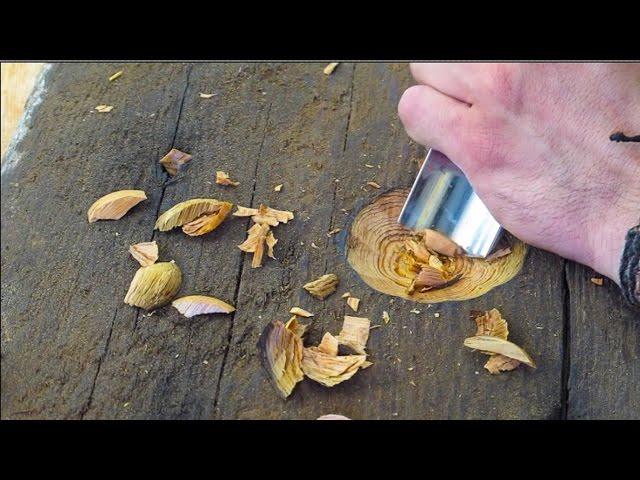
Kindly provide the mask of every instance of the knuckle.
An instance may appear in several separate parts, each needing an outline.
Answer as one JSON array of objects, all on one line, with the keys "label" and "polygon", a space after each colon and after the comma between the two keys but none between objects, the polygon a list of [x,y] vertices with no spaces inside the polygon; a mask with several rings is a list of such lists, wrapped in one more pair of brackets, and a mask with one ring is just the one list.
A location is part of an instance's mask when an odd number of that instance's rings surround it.
[{"label": "knuckle", "polygon": [[517,66],[509,64],[495,64],[490,67],[487,87],[490,93],[494,98],[503,103],[509,105],[513,105],[517,104],[519,95],[519,87]]}]

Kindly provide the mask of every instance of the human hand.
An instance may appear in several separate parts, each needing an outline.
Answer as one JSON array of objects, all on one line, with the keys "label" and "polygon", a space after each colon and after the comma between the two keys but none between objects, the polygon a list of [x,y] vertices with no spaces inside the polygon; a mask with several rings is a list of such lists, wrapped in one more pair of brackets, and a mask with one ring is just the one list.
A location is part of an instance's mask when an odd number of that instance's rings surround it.
[{"label": "human hand", "polygon": [[523,241],[587,265],[619,283],[620,260],[627,231],[640,222],[640,143],[613,143],[608,137],[618,130],[636,136],[640,131],[640,64],[461,64],[411,64],[412,74],[419,84],[406,90],[399,103],[399,114],[407,132],[415,141],[443,152],[463,170],[476,191],[498,222]]}]

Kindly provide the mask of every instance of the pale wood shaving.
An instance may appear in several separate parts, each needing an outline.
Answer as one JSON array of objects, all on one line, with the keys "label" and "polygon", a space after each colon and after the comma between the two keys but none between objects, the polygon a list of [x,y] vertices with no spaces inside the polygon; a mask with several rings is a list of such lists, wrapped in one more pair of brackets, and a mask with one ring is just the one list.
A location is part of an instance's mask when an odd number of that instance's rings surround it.
[{"label": "pale wood shaving", "polygon": [[216,313],[231,313],[236,309],[231,305],[215,297],[200,295],[191,295],[177,299],[172,302],[172,306],[176,308],[183,315],[188,318],[198,315]]},{"label": "pale wood shaving", "polygon": [[122,70],[118,71],[110,76],[108,80],[111,82],[117,79],[121,76],[123,75],[123,71]]},{"label": "pale wood shaving", "polygon": [[371,187],[376,189],[380,189],[382,187],[379,184],[373,181],[369,181],[368,183],[367,181],[367,185]]},{"label": "pale wood shaving", "polygon": [[237,205],[237,211],[232,214],[235,216],[242,217],[251,216],[254,222],[259,223],[265,223],[271,226],[276,226],[280,223],[286,223],[290,220],[294,219],[294,212],[277,210],[261,205],[259,209],[244,207]]},{"label": "pale wood shaving", "polygon": [[317,347],[318,350],[329,355],[334,356],[338,356],[339,347],[339,343],[337,339],[332,335],[328,332],[324,334],[321,343]]},{"label": "pale wood shaving", "polygon": [[264,252],[264,248],[266,240],[270,231],[270,227],[265,224],[259,224],[255,223],[248,231],[248,238],[237,247],[246,252],[253,253],[252,264],[252,268],[259,268],[262,264],[262,259]]},{"label": "pale wood shaving", "polygon": [[502,248],[495,251],[486,257],[485,259],[487,262],[491,262],[508,255],[512,252],[510,247],[505,247],[507,248]]},{"label": "pale wood shaving", "polygon": [[167,303],[176,295],[180,288],[182,280],[182,273],[174,261],[170,262],[161,262],[151,265],[139,268],[133,278],[124,300],[126,304],[139,307],[147,310],[151,310]]},{"label": "pale wood shaving", "polygon": [[132,245],[129,247],[129,251],[133,258],[142,266],[146,266],[154,264],[157,260],[159,256],[157,243],[154,241],[150,242],[143,242]]},{"label": "pale wood shaving", "polygon": [[476,336],[465,339],[464,345],[470,348],[483,351],[500,354],[517,360],[535,369],[535,363],[531,357],[520,347],[506,340],[497,337],[487,336]]},{"label": "pale wood shaving", "polygon": [[317,347],[303,348],[302,369],[305,375],[311,379],[327,387],[331,387],[351,378],[358,370],[366,360],[366,355],[358,355],[336,356],[330,355],[321,351]]},{"label": "pale wood shaving", "polygon": [[299,307],[292,307],[289,313],[306,318],[314,316],[313,313],[307,311]]},{"label": "pale wood shaving", "polygon": [[287,398],[291,393],[298,382],[304,379],[304,374],[302,369],[303,347],[301,337],[290,331],[281,321],[273,321],[266,326],[261,335],[258,344],[260,355],[261,363],[272,384],[283,398]]},{"label": "pale wood shaving", "polygon": [[360,317],[344,316],[344,320],[342,329],[339,335],[336,337],[341,345],[347,346],[359,354],[366,354],[365,347],[369,336],[370,328],[370,321],[368,318]]},{"label": "pale wood shaving", "polygon": [[218,95],[217,93],[210,93],[212,94],[204,93],[200,92],[199,95],[200,98],[207,99],[211,98]]},{"label": "pale wood shaving", "polygon": [[326,75],[330,75],[335,69],[339,64],[339,62],[331,62],[333,63],[329,63],[323,70],[323,73]]},{"label": "pale wood shaving", "polygon": [[502,371],[510,371],[515,369],[520,365],[520,361],[500,354],[495,355],[491,356],[484,366],[491,374],[498,374]]},{"label": "pale wood shaving", "polygon": [[[225,219],[232,208],[232,203],[204,198],[196,198],[179,203],[162,214],[156,221],[155,228],[161,231],[167,231],[194,221],[205,215],[216,214],[215,221],[208,219],[207,228],[209,232],[214,229]],[[187,229],[190,230],[192,226]]]},{"label": "pale wood shaving", "polygon": [[141,190],[120,190],[108,194],[100,198],[93,203],[88,210],[87,214],[89,223],[95,222],[99,220],[117,220],[123,217],[129,210],[142,201],[147,199],[145,192]]},{"label": "pale wood shaving", "polygon": [[348,297],[346,301],[350,308],[355,312],[357,312],[359,307],[360,299],[355,297]]},{"label": "pale wood shaving", "polygon": [[110,105],[99,105],[95,107],[95,110],[99,112],[100,113],[107,113],[112,111],[114,107]]},{"label": "pale wood shaving", "polygon": [[274,187],[274,191],[276,192],[280,192],[282,190],[283,186],[283,184],[279,184]]},{"label": "pale wood shaving", "polygon": [[315,280],[304,285],[303,288],[312,295],[320,299],[324,299],[335,291],[339,282],[337,275],[333,274],[325,274]]},{"label": "pale wood shaving", "polygon": [[387,311],[383,311],[382,317],[385,324],[388,324],[390,321],[390,317],[388,312]]}]

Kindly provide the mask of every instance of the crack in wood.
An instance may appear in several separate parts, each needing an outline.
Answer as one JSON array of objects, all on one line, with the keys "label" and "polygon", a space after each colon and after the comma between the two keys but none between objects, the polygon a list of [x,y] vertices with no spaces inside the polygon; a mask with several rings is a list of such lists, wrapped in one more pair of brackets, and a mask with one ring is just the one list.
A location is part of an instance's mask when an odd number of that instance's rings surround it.
[{"label": "crack in wood", "polygon": [[561,405],[560,414],[560,419],[564,420],[568,418],[569,400],[569,380],[571,363],[570,340],[570,313],[570,292],[568,280],[568,261],[564,259],[562,270],[562,288],[563,308],[562,317],[563,325],[562,348],[561,392],[561,396],[560,401]]}]

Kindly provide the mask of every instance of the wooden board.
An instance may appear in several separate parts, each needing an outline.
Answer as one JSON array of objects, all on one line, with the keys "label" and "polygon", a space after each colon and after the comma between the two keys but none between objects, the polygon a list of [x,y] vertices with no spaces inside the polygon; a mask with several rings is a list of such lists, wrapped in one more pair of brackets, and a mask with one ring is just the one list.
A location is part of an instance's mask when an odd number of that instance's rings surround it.
[{"label": "wooden board", "polygon": [[[425,150],[409,141],[396,115],[397,101],[411,81],[406,64],[341,64],[330,77],[323,74],[321,64],[232,64],[58,65],[48,73],[46,92],[33,126],[15,150],[20,160],[2,176],[2,418],[315,418],[328,412],[356,418],[598,418],[602,416],[633,417],[639,392],[629,376],[638,373],[637,332],[628,311],[617,327],[601,319],[610,336],[602,336],[587,322],[589,309],[626,312],[614,288],[595,290],[579,283],[560,257],[532,249],[519,277],[475,300],[426,306],[384,296],[368,288],[348,266],[343,252],[348,226],[358,210],[386,189],[410,186]],[[362,298],[359,313],[381,326],[383,309],[390,313],[391,323],[372,330],[368,349],[375,365],[330,390],[305,379],[286,403],[276,395],[260,368],[255,344],[262,329],[271,319],[288,320],[290,307],[299,306],[316,313],[307,344],[317,343],[326,330],[338,334],[346,310],[344,290]],[[296,219],[275,229],[277,260],[267,259],[260,269],[251,269],[249,256],[237,249],[251,221],[231,217],[214,233],[195,239],[178,232],[153,232],[156,214],[196,195],[224,199],[245,206],[267,205],[295,211]],[[161,260],[175,260],[185,275],[180,294],[213,294],[237,306],[236,313],[184,319],[170,306],[151,314],[125,305],[122,300],[137,265],[126,252],[129,244],[153,239],[159,243]],[[539,365],[492,377],[481,367],[487,358],[462,346],[463,339],[475,330],[468,311],[498,307],[509,321],[511,338],[533,356]],[[100,195],[119,188],[142,188],[150,197],[118,222],[86,223],[86,209]],[[328,271],[340,275],[340,290],[323,302],[312,298],[300,287],[308,281]],[[173,146],[195,155],[188,169],[170,180],[156,162]],[[236,188],[214,185],[215,171],[220,168],[242,183]],[[598,351],[597,363],[584,364],[586,344]],[[90,111],[100,103],[115,105],[108,115]],[[613,380],[607,371],[613,359],[622,364]],[[111,84],[106,78],[121,67],[125,75]],[[378,190],[363,186],[371,179],[383,186]],[[589,295],[603,295],[596,308]],[[210,99],[200,99],[199,93],[218,93]],[[339,235],[327,236],[333,228],[343,228]],[[589,371],[589,386],[585,388],[584,371]]]}]

